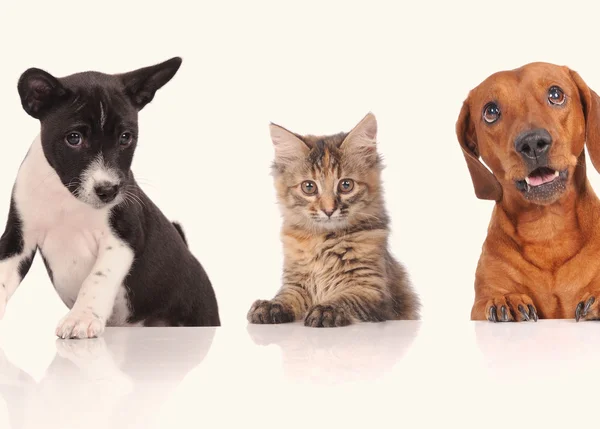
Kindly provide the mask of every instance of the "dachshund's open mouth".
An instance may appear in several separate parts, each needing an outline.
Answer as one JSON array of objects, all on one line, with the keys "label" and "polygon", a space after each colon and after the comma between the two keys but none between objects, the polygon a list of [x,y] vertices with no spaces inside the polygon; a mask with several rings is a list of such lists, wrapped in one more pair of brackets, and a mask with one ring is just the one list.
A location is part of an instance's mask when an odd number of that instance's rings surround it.
[{"label": "dachshund's open mouth", "polygon": [[527,199],[542,202],[553,199],[565,190],[568,174],[568,170],[559,171],[548,167],[541,167],[532,171],[528,176],[521,180],[516,180],[516,187]]}]

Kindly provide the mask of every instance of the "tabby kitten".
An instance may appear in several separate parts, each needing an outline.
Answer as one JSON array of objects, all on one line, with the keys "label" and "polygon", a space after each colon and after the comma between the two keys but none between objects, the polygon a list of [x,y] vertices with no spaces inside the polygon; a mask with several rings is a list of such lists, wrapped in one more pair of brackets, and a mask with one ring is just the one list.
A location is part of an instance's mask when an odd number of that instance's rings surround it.
[{"label": "tabby kitten", "polygon": [[344,326],[359,321],[377,322],[392,319],[419,319],[419,301],[410,284],[403,266],[388,251],[389,223],[384,204],[381,180],[381,161],[376,149],[377,122],[374,114],[368,114],[351,132],[322,137],[297,135],[277,125],[271,124],[270,129],[275,151],[275,160],[272,168],[279,205],[283,214],[282,240],[284,248],[283,286],[271,301],[259,300],[252,305],[247,317],[251,323],[265,324],[290,322],[304,319],[305,326],[318,327]]}]

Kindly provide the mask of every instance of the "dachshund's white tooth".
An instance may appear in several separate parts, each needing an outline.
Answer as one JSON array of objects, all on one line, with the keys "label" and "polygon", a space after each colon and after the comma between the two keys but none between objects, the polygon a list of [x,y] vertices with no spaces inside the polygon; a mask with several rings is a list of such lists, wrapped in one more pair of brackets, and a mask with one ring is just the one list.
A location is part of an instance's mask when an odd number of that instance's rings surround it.
[{"label": "dachshund's white tooth", "polygon": [[559,171],[555,171],[554,176],[555,178],[559,176]]},{"label": "dachshund's white tooth", "polygon": [[530,180],[529,177],[526,177],[525,180],[528,186],[530,184]]}]

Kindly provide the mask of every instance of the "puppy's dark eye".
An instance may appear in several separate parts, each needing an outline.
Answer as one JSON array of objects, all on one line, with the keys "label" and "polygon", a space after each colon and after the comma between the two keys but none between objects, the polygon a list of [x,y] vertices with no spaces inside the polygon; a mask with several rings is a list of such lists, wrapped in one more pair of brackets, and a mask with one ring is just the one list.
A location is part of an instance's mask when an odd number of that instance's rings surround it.
[{"label": "puppy's dark eye", "polygon": [[354,181],[351,179],[342,179],[339,183],[338,188],[340,192],[344,193],[348,193],[352,191],[354,187]]},{"label": "puppy's dark eye", "polygon": [[119,138],[119,145],[122,146],[128,146],[132,143],[133,137],[131,133],[129,132],[125,132],[121,134]]},{"label": "puppy's dark eye", "polygon": [[548,91],[548,101],[553,105],[562,105],[564,104],[566,100],[566,96],[561,88],[557,86],[552,86]]},{"label": "puppy's dark eye", "polygon": [[68,145],[75,147],[79,146],[82,144],[83,140],[81,133],[77,132],[70,132],[65,136],[65,140]]},{"label": "puppy's dark eye", "polygon": [[309,181],[306,181],[302,182],[301,187],[302,191],[306,194],[308,195],[312,195],[316,194],[318,189],[316,183],[313,181],[307,180]]},{"label": "puppy's dark eye", "polygon": [[498,107],[496,103],[491,102],[487,104],[486,104],[483,110],[482,114],[483,118],[486,123],[491,124],[495,122],[500,118],[501,114],[500,108]]}]

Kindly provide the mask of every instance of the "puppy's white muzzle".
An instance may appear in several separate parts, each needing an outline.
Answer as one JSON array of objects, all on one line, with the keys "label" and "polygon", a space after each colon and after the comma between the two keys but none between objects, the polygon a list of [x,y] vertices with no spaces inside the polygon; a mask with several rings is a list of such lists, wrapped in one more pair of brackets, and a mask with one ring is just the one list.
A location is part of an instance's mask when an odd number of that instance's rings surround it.
[{"label": "puppy's white muzzle", "polygon": [[81,184],[77,193],[77,197],[82,201],[95,207],[101,207],[113,203],[118,200],[120,187],[120,180],[117,172],[113,169],[105,165],[103,158],[99,155],[81,175]]}]

